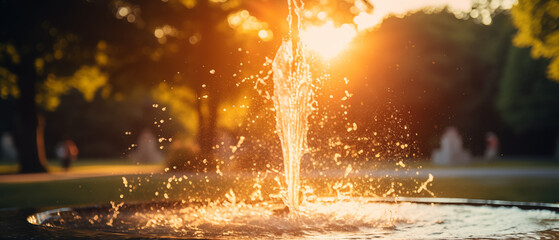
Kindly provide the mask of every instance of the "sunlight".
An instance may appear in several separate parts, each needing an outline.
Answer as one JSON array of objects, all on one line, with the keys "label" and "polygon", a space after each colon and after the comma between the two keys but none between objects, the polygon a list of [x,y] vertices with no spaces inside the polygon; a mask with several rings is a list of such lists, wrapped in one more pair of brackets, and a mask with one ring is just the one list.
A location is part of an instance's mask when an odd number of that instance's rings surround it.
[{"label": "sunlight", "polygon": [[492,20],[491,14],[500,9],[505,10],[510,9],[518,0],[505,0],[495,1],[481,0],[477,1],[465,0],[395,0],[391,1],[373,0],[367,0],[374,8],[371,12],[369,7],[361,1],[355,1],[355,8],[359,10],[354,19],[354,23],[356,24],[359,31],[371,29],[377,26],[386,18],[390,16],[403,17],[412,13],[420,11],[431,13],[445,10],[453,14],[460,19],[477,19],[481,23],[487,25],[491,24]]},{"label": "sunlight", "polygon": [[302,34],[302,38],[308,49],[316,53],[327,60],[332,58],[348,47],[349,44],[357,34],[357,32],[354,26],[350,24],[344,24],[339,27],[335,27],[333,21],[329,21],[321,26],[311,26],[305,29]]},{"label": "sunlight", "polygon": [[[367,31],[379,26],[385,18],[392,16],[401,17],[420,11],[429,13],[438,12],[445,10],[454,14],[457,18],[464,19],[476,19],[480,23],[487,25],[491,24],[492,20],[492,14],[499,9],[510,9],[516,0],[508,0],[494,1],[480,0],[476,6],[469,0],[396,0],[392,1],[368,0],[369,3],[375,7],[372,9],[366,4],[361,1],[355,1],[353,22],[343,24],[337,28],[326,11],[315,12],[307,11],[305,17],[314,17],[326,23],[319,26],[309,26],[305,28],[302,34],[303,41],[308,49],[320,56],[325,60],[330,60],[346,49],[358,32]],[[260,38],[268,36],[267,32],[259,32]]]},{"label": "sunlight", "polygon": [[227,21],[230,27],[237,30],[242,33],[256,33],[259,38],[263,41],[267,42],[273,40],[273,33],[268,27],[268,23],[260,20],[254,16],[250,14],[248,10],[241,10],[236,12],[230,13],[227,18]]}]

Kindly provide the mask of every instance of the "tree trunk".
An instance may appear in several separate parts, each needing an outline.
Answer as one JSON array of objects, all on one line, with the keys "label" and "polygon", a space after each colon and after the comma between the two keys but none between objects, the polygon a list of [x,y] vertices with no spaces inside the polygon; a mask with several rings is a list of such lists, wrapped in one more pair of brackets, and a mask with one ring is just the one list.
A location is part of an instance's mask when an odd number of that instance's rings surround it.
[{"label": "tree trunk", "polygon": [[556,142],[555,147],[555,156],[553,156],[557,159],[559,159],[559,134],[557,134]]},{"label": "tree trunk", "polygon": [[205,113],[208,112],[204,109],[207,109],[207,100],[203,98],[204,92],[200,89],[197,94],[197,99],[198,125],[198,136],[197,136],[200,149],[200,156],[202,159],[206,158],[208,154],[207,147],[209,139],[208,140],[207,133],[207,117]]},{"label": "tree trunk", "polygon": [[211,98],[213,97],[208,95],[208,99],[200,98],[197,102],[197,109],[199,117],[198,141],[200,148],[200,160],[206,159],[208,162],[213,161],[213,148],[215,141],[217,117],[217,100]]},{"label": "tree trunk", "polygon": [[207,121],[207,126],[206,124],[207,129],[206,134],[207,141],[207,145],[203,148],[207,157],[208,162],[211,162],[210,166],[211,166],[212,170],[215,166],[214,146],[216,142],[217,118],[217,106],[219,101],[215,93],[208,102]]},{"label": "tree trunk", "polygon": [[[201,23],[201,27],[202,39],[197,47],[197,53],[199,60],[199,68],[194,71],[198,73],[198,79],[202,80],[196,88],[198,95],[197,106],[198,104],[199,123],[198,140],[200,147],[199,161],[203,161],[205,159],[207,170],[213,170],[215,167],[215,161],[213,151],[213,147],[215,143],[217,101],[217,95],[212,89],[216,88],[219,83],[212,79],[209,72],[216,64],[214,55],[216,50],[218,40],[216,38],[215,30],[217,23],[214,14],[214,10],[210,8],[208,1],[200,1],[198,7],[198,19]],[[203,83],[207,85],[205,88],[199,87]],[[207,95],[207,98],[202,97]]]},{"label": "tree trunk", "polygon": [[[15,140],[16,140],[18,155],[18,160],[20,168],[20,173],[30,173],[47,172],[46,165],[46,159],[43,154],[38,154],[44,151],[44,144],[38,144],[38,142],[43,142],[43,135],[44,125],[39,127],[38,122],[37,108],[35,100],[36,92],[36,77],[33,61],[22,61],[18,67],[18,85],[20,93],[18,101],[18,116],[16,126]],[[39,150],[41,146],[43,149]]]}]

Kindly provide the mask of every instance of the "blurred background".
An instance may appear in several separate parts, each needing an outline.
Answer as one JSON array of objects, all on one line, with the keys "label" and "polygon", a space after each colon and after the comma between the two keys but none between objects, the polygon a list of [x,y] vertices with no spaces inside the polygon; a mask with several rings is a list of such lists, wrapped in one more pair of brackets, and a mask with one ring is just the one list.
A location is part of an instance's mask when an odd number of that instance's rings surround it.
[{"label": "blurred background", "polygon": [[[0,171],[5,189],[13,189],[14,195],[2,205],[17,206],[19,183],[68,179],[52,173],[81,173],[80,177],[97,177],[104,174],[123,174],[161,172],[165,169],[199,172],[281,170],[280,144],[274,132],[275,124],[271,95],[270,62],[287,31],[287,1],[257,0],[171,0],[149,1],[107,0],[81,0],[46,2],[0,0]],[[305,2],[303,39],[313,53],[312,68],[317,80],[315,94],[317,109],[312,115],[309,136],[310,155],[305,169],[329,168],[329,161],[345,170],[348,163],[365,168],[389,168],[403,160],[420,169],[464,169],[464,179],[442,182],[439,196],[498,198],[513,200],[559,201],[556,195],[559,159],[559,0],[458,0],[454,1],[416,0],[381,1],[365,0],[309,0]],[[475,184],[474,176],[487,169],[495,169],[485,175],[499,175],[501,170],[524,169],[518,173],[505,172],[511,179],[501,179],[504,184],[519,186],[502,195],[491,195],[492,188]],[[48,172],[50,177],[17,177],[16,173]],[[452,192],[453,186],[470,186],[471,191]],[[544,178],[531,185],[524,181],[538,175]],[[80,203],[54,200],[43,204]],[[454,177],[453,172],[440,172],[441,177]]]}]

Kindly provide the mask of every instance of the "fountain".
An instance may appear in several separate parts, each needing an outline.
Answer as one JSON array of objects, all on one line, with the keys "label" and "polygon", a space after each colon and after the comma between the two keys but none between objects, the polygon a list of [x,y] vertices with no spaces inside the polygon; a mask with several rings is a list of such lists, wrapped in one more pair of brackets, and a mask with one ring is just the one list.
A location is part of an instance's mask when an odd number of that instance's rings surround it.
[{"label": "fountain", "polygon": [[[273,98],[276,115],[276,129],[278,133],[282,147],[285,176],[285,182],[287,186],[287,190],[283,192],[283,196],[284,202],[289,209],[296,212],[299,204],[299,183],[300,163],[307,146],[308,117],[311,111],[311,100],[312,94],[310,69],[306,59],[306,54],[304,51],[304,46],[299,35],[302,28],[301,20],[302,10],[302,4],[297,1],[288,1],[289,10],[289,14],[288,18],[290,31],[288,37],[284,39],[282,44],[277,52],[272,65],[274,86],[274,93]],[[297,17],[296,27],[293,27],[292,19],[292,7]]]},{"label": "fountain", "polygon": [[[388,194],[384,197],[361,197],[338,192],[337,197],[318,197],[311,188],[302,188],[300,181],[301,160],[307,149],[308,118],[312,111],[312,79],[305,50],[300,38],[302,1],[288,0],[290,32],[281,45],[272,63],[274,87],[273,99],[278,135],[281,143],[284,167],[284,180],[280,182],[281,187],[277,198],[263,199],[263,191],[274,192],[273,187],[264,187],[265,183],[258,182],[256,196],[242,201],[232,189],[225,194],[226,199],[211,201],[200,199],[191,199],[179,201],[160,201],[133,203],[114,203],[103,205],[54,209],[33,214],[26,218],[28,222],[40,228],[43,235],[61,238],[87,237],[96,238],[226,238],[405,238],[435,239],[464,238],[551,238],[559,236],[559,204],[530,203],[460,199],[425,198],[406,198]],[[177,178],[173,177],[167,181],[167,188],[171,189],[171,183],[186,181],[195,178],[186,176]],[[417,192],[428,191],[427,185],[432,178],[431,174],[429,180],[420,185]],[[353,190],[352,184],[334,186],[337,191],[346,188]],[[212,175],[212,179],[220,179],[226,183],[229,176]],[[345,179],[352,170],[350,164],[343,174]],[[128,180],[123,178],[124,187],[130,186]],[[209,182],[208,178],[197,176]]]}]

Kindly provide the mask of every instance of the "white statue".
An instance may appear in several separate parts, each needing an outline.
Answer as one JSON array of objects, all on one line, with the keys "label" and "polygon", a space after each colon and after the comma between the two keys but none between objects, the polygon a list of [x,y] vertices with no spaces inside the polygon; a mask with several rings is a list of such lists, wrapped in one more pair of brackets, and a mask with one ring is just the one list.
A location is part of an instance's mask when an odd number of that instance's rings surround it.
[{"label": "white statue", "polygon": [[135,162],[146,163],[158,163],[163,162],[164,158],[163,154],[159,150],[158,141],[149,129],[144,129],[140,135],[138,140],[137,147],[130,155],[130,159]]},{"label": "white statue", "polygon": [[7,132],[6,132],[2,134],[0,145],[0,160],[7,161],[15,161],[17,158],[17,151],[15,147],[13,137]]},{"label": "white statue", "polygon": [[463,149],[463,145],[462,138],[457,129],[453,127],[448,127],[445,131],[441,138],[441,148],[433,150],[432,159],[433,163],[441,165],[452,164],[460,164],[469,163],[471,160],[471,155],[469,151]]}]

